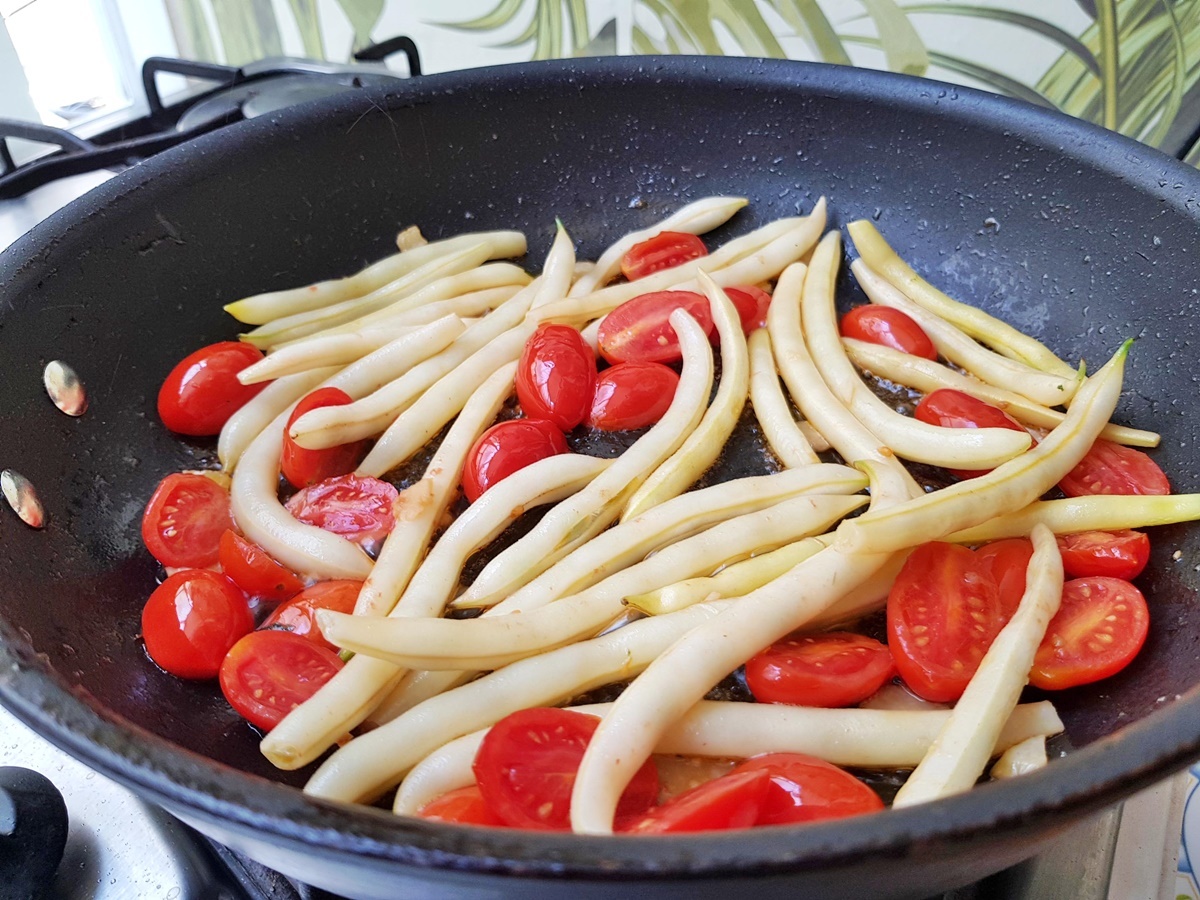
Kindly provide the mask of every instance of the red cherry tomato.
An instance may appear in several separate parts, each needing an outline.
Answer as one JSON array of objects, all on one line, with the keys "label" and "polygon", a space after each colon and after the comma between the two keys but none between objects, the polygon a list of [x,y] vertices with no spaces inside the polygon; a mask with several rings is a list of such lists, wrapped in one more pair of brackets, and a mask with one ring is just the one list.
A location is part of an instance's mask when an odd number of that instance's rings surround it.
[{"label": "red cherry tomato", "polygon": [[418,811],[417,816],[428,820],[481,826],[504,827],[504,822],[491,811],[484,800],[481,792],[477,785],[470,785],[449,792],[431,801]]},{"label": "red cherry tomato", "polygon": [[927,700],[946,703],[958,699],[1005,620],[997,585],[982,571],[975,556],[968,548],[941,542],[930,542],[917,547],[907,560],[892,587],[887,604],[888,643],[900,675],[913,691]]},{"label": "red cherry tomato", "polygon": [[706,335],[711,335],[714,326],[707,297],[689,291],[661,291],[638,296],[620,305],[602,320],[598,333],[598,341],[601,354],[608,362],[678,362],[682,357],[679,339],[669,321],[669,315],[677,309],[684,309],[694,318]]},{"label": "red cherry tomato", "polygon": [[855,705],[873,694],[894,675],[895,669],[888,646],[868,637],[847,632],[792,635],[778,641],[749,660],[745,666],[746,682],[757,701],[832,708]]},{"label": "red cherry tomato", "polygon": [[191,679],[205,679],[215,677],[227,652],[244,635],[253,629],[253,619],[245,597],[229,579],[209,570],[189,569],[170,576],[152,593],[142,612],[142,634],[148,654],[159,667],[176,676]]},{"label": "red cherry tomato", "polygon": [[569,451],[561,431],[549,421],[534,419],[513,419],[494,425],[482,434],[469,453],[465,462],[462,482],[464,493],[470,502],[474,502],[488,489],[515,472],[537,461]]},{"label": "red cherry tomato", "polygon": [[337,673],[343,665],[337,654],[314,642],[286,631],[267,630],[251,632],[236,643],[220,665],[220,686],[228,702],[244,718],[258,728],[269,731],[293,709],[308,699]]},{"label": "red cherry tomato", "polygon": [[247,595],[275,601],[286,600],[303,590],[303,583],[298,576],[283,566],[257,545],[228,530],[221,536],[219,546],[219,561],[223,573],[230,579]]},{"label": "red cherry tomato", "polygon": [[622,274],[630,281],[637,280],[655,272],[674,267],[684,263],[707,255],[708,251],[702,240],[694,234],[665,231],[634,245],[624,256],[621,263]]},{"label": "red cherry tomato", "polygon": [[1025,590],[1028,565],[1033,553],[1033,543],[1027,538],[1011,538],[992,542],[981,547],[975,553],[976,567],[994,582],[997,587],[1003,623],[1006,623],[1016,611]]},{"label": "red cherry tomato", "polygon": [[768,309],[772,298],[767,292],[755,286],[725,287],[726,294],[737,310],[744,333],[748,335],[754,330],[765,326]]},{"label": "red cherry tomato", "polygon": [[181,434],[197,436],[217,435],[230,416],[266,386],[266,382],[243,386],[237,379],[237,373],[263,358],[262,352],[248,343],[229,341],[206,346],[186,357],[171,370],[160,389],[157,402],[158,415],[168,429]]},{"label": "red cherry tomato", "polygon": [[734,769],[732,774],[765,771],[772,777],[755,824],[760,825],[791,824],[848,817],[882,810],[885,804],[872,789],[844,770],[821,759],[797,753],[780,752],[761,755],[745,760]]},{"label": "red cherry tomato", "polygon": [[325,480],[300,491],[287,502],[286,508],[297,519],[337,534],[369,548],[382,542],[394,525],[395,519],[393,507],[399,493],[392,485],[369,476],[350,474]]},{"label": "red cherry tomato", "polygon": [[191,473],[175,473],[168,476],[158,485],[147,506],[141,525],[143,542],[151,554],[164,566],[204,568],[218,562],[220,538],[224,532],[235,527],[228,491],[208,476]]},{"label": "red cherry tomato", "polygon": [[1061,689],[1091,683],[1116,674],[1131,662],[1142,647],[1148,631],[1149,617],[1147,605],[1141,592],[1127,581],[1104,577],[1090,577],[1070,580],[1064,586],[1060,609],[1049,624],[1046,634],[1036,654],[1030,677],[1030,684],[1046,690]]},{"label": "red cherry tomato", "polygon": [[1059,484],[1059,488],[1069,497],[1103,494],[1128,495],[1167,495],[1171,493],[1170,484],[1160,467],[1144,452],[1104,440],[1097,440],[1081,461]]},{"label": "red cherry tomato", "polygon": [[1150,544],[1148,536],[1141,532],[1125,530],[1116,532],[1086,532],[1061,536],[1057,538],[1066,576],[1073,578],[1096,576],[1103,576],[1127,580],[1137,577],[1145,568],[1149,560]]},{"label": "red cherry tomato", "polygon": [[322,449],[307,449],[299,446],[289,433],[296,420],[309,411],[319,408],[351,404],[352,398],[339,388],[328,387],[319,389],[307,395],[296,404],[285,426],[281,462],[281,468],[284,475],[294,487],[302,488],[324,480],[352,472],[360,460],[366,445],[366,441],[357,441]]},{"label": "red cherry tomato", "polygon": [[588,426],[606,431],[632,430],[645,427],[658,421],[671,405],[680,377],[671,369],[659,363],[647,362],[630,362],[613,365],[599,374],[588,420]]},{"label": "red cherry tomato", "polygon": [[[938,389],[925,396],[918,404],[914,411],[914,417],[929,424],[951,428],[975,428],[994,427],[1024,432],[1026,429],[1000,409],[963,392],[952,389]],[[959,478],[966,479],[978,476],[990,470],[951,470]]]},{"label": "red cherry tomato", "polygon": [[593,352],[576,329],[564,325],[542,324],[527,342],[519,362],[515,381],[517,398],[527,418],[549,421],[562,431],[569,431],[581,423],[589,412],[597,376],[596,360]]},{"label": "red cherry tomato", "polygon": [[287,631],[315,642],[335,652],[339,649],[324,639],[315,622],[315,614],[318,609],[328,609],[348,614],[352,614],[363,583],[356,580],[332,580],[318,583],[302,591],[273,612],[263,624],[262,629],[275,629]]},{"label": "red cherry tomato", "polygon": [[[540,830],[569,830],[569,806],[576,773],[588,743],[600,721],[595,717],[572,711],[549,708],[531,708],[512,713],[492,726],[479,748],[473,767],[480,790],[489,808],[507,825]],[[634,776],[618,803],[617,816],[623,818],[640,815],[655,802],[659,788],[658,775],[652,761],[648,760]]]},{"label": "red cherry tomato", "polygon": [[757,822],[772,782],[771,774],[764,769],[739,772],[735,771],[699,785],[650,810],[643,817],[622,830],[637,834],[660,834],[739,829],[751,827]]},{"label": "red cherry tomato", "polygon": [[901,310],[875,304],[866,304],[852,309],[842,317],[839,330],[843,336],[877,344],[931,360],[937,360],[937,353],[933,343],[918,323]]}]

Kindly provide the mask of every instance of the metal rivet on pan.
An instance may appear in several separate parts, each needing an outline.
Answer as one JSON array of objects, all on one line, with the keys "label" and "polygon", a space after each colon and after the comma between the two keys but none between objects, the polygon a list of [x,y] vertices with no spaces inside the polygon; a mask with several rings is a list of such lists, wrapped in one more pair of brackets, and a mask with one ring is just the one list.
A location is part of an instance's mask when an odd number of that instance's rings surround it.
[{"label": "metal rivet on pan", "polygon": [[63,412],[71,416],[81,416],[87,409],[87,398],[83,383],[73,369],[62,360],[54,360],[47,364],[43,377],[45,388],[53,403]]},{"label": "metal rivet on pan", "polygon": [[5,469],[0,474],[0,490],[11,507],[24,522],[33,528],[41,528],[45,520],[44,509],[30,481],[12,469]]}]

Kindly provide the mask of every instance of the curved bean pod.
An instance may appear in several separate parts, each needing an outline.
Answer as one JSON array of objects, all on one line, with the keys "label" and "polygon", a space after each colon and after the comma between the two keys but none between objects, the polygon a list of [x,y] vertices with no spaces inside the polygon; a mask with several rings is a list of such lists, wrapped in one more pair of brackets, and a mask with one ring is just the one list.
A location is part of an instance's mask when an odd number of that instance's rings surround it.
[{"label": "curved bean pod", "polygon": [[268,385],[234,413],[222,427],[218,440],[218,457],[226,473],[232,471],[246,448],[278,415],[338,371],[340,366],[313,370],[280,378]]},{"label": "curved bean pod", "polygon": [[785,467],[794,468],[819,463],[819,457],[793,418],[789,402],[784,394],[772,352],[769,334],[764,327],[751,332],[748,342],[750,376],[749,381],[749,394],[753,410],[769,447]]}]

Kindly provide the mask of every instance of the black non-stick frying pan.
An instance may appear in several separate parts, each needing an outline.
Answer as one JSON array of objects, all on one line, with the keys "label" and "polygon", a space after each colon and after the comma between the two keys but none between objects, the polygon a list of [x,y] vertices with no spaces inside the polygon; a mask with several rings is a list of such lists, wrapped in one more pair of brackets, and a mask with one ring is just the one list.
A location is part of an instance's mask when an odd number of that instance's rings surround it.
[{"label": "black non-stick frying pan", "polygon": [[[413,80],[392,91],[364,90],[234,126],[163,154],[104,185],[39,227],[0,259],[0,464],[23,472],[41,492],[50,520],[43,532],[0,514],[0,701],[50,740],[219,838],[313,884],[369,897],[490,896],[507,890],[518,896],[720,896],[751,885],[761,897],[924,896],[1012,864],[1081,814],[1112,802],[1200,754],[1200,623],[1197,531],[1184,527],[1158,528],[1144,588],[1151,600],[1153,626],[1142,657],[1113,680],[1055,696],[1076,752],[1033,774],[930,806],[824,825],[672,839],[584,838],[442,826],[305,798],[295,788],[305,773],[276,774],[257,753],[256,737],[209,686],[166,677],[146,660],[139,638],[139,612],[157,571],[138,539],[142,505],[163,474],[210,461],[213,447],[183,443],[158,424],[153,403],[163,375],[188,351],[236,332],[220,305],[245,294],[342,274],[386,253],[397,227],[418,222],[429,237],[482,228],[517,227],[530,234],[530,260],[542,258],[560,216],[587,258],[613,238],[704,194],[741,194],[752,200],[728,234],[830,199],[834,226],[869,215],[901,253],[936,282],[1043,338],[1064,356],[1101,363],[1125,337],[1137,336],[1119,416],[1164,435],[1156,457],[1180,491],[1198,490],[1197,407],[1200,174],[1131,141],[1020,103],[936,83],[852,69],[748,60],[634,58],[535,64]],[[42,393],[40,370],[52,358],[72,363],[89,385],[92,409],[79,421],[59,414]]]}]

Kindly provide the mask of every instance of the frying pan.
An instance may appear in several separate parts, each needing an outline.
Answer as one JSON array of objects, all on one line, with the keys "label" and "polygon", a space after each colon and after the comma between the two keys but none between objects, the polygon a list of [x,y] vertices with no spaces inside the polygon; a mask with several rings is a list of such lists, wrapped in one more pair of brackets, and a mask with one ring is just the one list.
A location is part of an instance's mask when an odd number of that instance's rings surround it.
[{"label": "frying pan", "polygon": [[[235,333],[219,306],[245,294],[342,274],[386,253],[396,228],[415,222],[431,237],[469,229],[517,227],[531,235],[530,260],[542,258],[559,216],[587,258],[616,236],[706,193],[742,194],[753,202],[718,239],[830,198],[834,226],[869,215],[903,255],[949,290],[1040,336],[1064,356],[1099,364],[1127,336],[1137,336],[1120,413],[1123,420],[1163,432],[1157,458],[1180,492],[1199,488],[1195,397],[1200,174],[1131,141],[1020,103],[932,82],[852,69],[739,59],[633,58],[531,64],[417,79],[391,90],[367,89],[230,127],[164,154],[114,179],[46,222],[4,255],[0,270],[0,464],[21,470],[39,489],[50,519],[42,532],[0,515],[0,702],[52,741],[208,833],[295,877],[354,896],[727,896],[736,889],[788,897],[921,897],[976,879],[1030,855],[1073,820],[1120,798],[1200,756],[1200,622],[1197,534],[1184,526],[1157,529],[1145,589],[1152,603],[1152,630],[1142,656],[1119,677],[1055,696],[1076,751],[1037,773],[922,808],[814,826],[667,839],[591,838],[449,827],[306,798],[295,789],[306,773],[277,774],[258,756],[255,737],[210,686],[170,678],[148,663],[139,640],[139,613],[157,572],[137,534],[143,503],[164,473],[211,462],[213,445],[186,443],[164,432],[153,411],[158,384],[173,363],[192,349]],[[41,392],[40,367],[58,357],[75,366],[90,388],[91,410],[77,421],[57,413]]]}]

